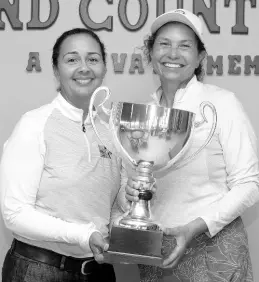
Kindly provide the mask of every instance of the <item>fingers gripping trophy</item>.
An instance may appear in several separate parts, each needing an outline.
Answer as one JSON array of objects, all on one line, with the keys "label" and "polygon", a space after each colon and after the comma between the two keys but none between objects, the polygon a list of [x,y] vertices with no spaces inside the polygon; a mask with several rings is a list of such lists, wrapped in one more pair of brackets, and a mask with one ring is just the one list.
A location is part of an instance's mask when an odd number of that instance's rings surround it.
[{"label": "fingers gripping trophy", "polygon": [[[93,128],[97,136],[105,147],[107,147],[101,139],[94,122],[93,114],[94,108],[109,121],[109,126],[112,136],[112,140],[117,152],[125,163],[133,168],[136,172],[139,184],[139,201],[132,203],[128,215],[120,220],[119,225],[114,225],[111,230],[109,251],[104,255],[107,262],[114,263],[132,263],[137,264],[160,265],[162,258],[161,252],[163,235],[161,230],[157,224],[152,221],[150,209],[150,201],[153,195],[151,191],[155,182],[154,173],[158,174],[171,169],[175,169],[183,166],[187,164],[198,155],[201,150],[210,142],[216,128],[217,120],[217,116],[215,108],[210,102],[202,102],[200,106],[202,121],[195,122],[195,113],[188,111],[146,104],[141,104],[122,102],[113,102],[111,109],[107,109],[104,105],[110,98],[110,92],[107,87],[103,86],[96,89],[91,98],[89,108],[89,114]],[[190,156],[186,156],[186,151],[190,148],[194,129],[209,121],[207,121],[205,114],[205,108],[209,108],[212,113],[213,119],[210,131],[202,146]],[[105,98],[96,106],[97,97],[103,90],[105,93]]]}]

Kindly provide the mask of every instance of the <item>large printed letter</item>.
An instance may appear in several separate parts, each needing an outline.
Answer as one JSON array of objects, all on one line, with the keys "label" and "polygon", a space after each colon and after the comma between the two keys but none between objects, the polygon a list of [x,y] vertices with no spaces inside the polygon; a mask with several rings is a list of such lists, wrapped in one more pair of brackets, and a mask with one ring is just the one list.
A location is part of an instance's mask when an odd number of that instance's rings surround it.
[{"label": "large printed letter", "polygon": [[3,10],[4,11],[11,25],[14,30],[22,30],[23,26],[23,24],[19,19],[19,0],[14,0],[12,5],[8,0],[1,0],[0,3],[0,31],[1,29],[4,30],[5,28],[5,24],[1,19],[1,15]]},{"label": "large printed letter", "polygon": [[[236,22],[235,26],[233,26],[231,30],[232,32],[232,34],[248,34],[248,29],[245,25],[244,23],[245,5],[245,0],[235,0],[236,2]],[[251,6],[253,8],[257,7],[256,6],[256,0],[250,0]],[[225,0],[225,7],[229,7],[230,1],[231,0]]]},{"label": "large printed letter", "polygon": [[118,58],[118,53],[113,53],[111,54],[114,70],[115,73],[123,73],[125,64],[125,61],[127,57],[127,54],[125,53],[120,54],[120,61]]},{"label": "large printed letter", "polygon": [[35,69],[36,72],[41,72],[41,68],[40,64],[39,53],[37,52],[30,52],[29,55],[28,64],[26,69],[28,72],[32,72],[35,67]]},{"label": "large printed letter", "polygon": [[57,18],[59,13],[59,4],[58,0],[49,0],[50,4],[49,16],[47,20],[48,21],[42,22],[40,20],[40,0],[31,0],[31,18],[30,22],[27,23],[27,29],[46,29],[53,25]]},{"label": "large printed letter", "polygon": [[[113,31],[113,18],[112,16],[108,16],[106,20],[104,22],[100,23],[96,23],[93,21],[92,20],[89,15],[89,7],[91,0],[81,0],[79,10],[80,18],[84,25],[91,29],[96,30],[102,30]],[[106,0],[108,4],[113,4],[113,0]]]},{"label": "large printed letter", "polygon": [[207,75],[212,75],[213,73],[213,68],[217,68],[216,74],[218,75],[222,75],[223,73],[223,56],[221,55],[216,57],[216,58],[215,62],[213,58],[210,54],[208,57],[207,55]]},{"label": "large printed letter", "polygon": [[165,0],[157,0],[156,3],[156,15],[157,17],[164,13],[165,13]]},{"label": "large printed letter", "polygon": [[147,0],[139,0],[140,10],[139,14],[140,14],[138,21],[135,25],[131,25],[128,20],[127,13],[127,6],[128,0],[120,0],[118,9],[120,21],[125,28],[130,31],[136,31],[142,28],[144,25],[147,19],[148,15],[148,5]]},{"label": "large printed letter", "polygon": [[245,57],[245,72],[244,70],[245,75],[250,75],[251,73],[251,68],[254,68],[255,69],[254,72],[255,75],[259,75],[259,57],[257,54],[254,58],[254,60],[251,59],[251,56],[247,55]]},{"label": "large printed letter", "polygon": [[137,69],[139,74],[143,74],[144,72],[143,64],[142,59],[142,58],[141,54],[139,54],[133,53],[131,59],[131,63],[129,71],[130,74],[135,74],[135,72]]},{"label": "large printed letter", "polygon": [[216,23],[216,0],[210,0],[210,8],[208,8],[205,4],[203,0],[193,0],[193,8],[194,12],[198,17],[198,15],[202,15],[208,28],[211,34],[212,33],[218,33],[220,32],[220,28]]},{"label": "large printed letter", "polygon": [[238,65],[236,64],[241,62],[241,56],[239,55],[230,55],[228,56],[229,62],[229,68],[228,73],[231,75],[240,75],[241,73],[241,67],[237,66]]}]

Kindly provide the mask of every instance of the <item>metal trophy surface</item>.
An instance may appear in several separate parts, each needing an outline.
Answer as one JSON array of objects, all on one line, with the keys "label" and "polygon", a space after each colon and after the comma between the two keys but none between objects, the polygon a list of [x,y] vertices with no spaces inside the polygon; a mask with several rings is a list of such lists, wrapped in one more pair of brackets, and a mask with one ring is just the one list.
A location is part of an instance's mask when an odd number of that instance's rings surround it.
[{"label": "metal trophy surface", "polygon": [[[124,162],[135,169],[140,186],[139,193],[139,201],[132,204],[128,215],[120,220],[119,225],[113,225],[110,237],[109,250],[104,254],[105,260],[110,263],[127,263],[155,265],[160,265],[162,258],[161,252],[163,235],[158,225],[152,221],[150,209],[150,201],[153,195],[151,189],[155,182],[153,175],[154,172],[162,172],[168,169],[178,167],[188,163],[209,143],[215,131],[217,120],[216,110],[210,102],[203,102],[200,106],[201,115],[203,118],[203,122],[195,122],[195,114],[191,112],[187,111],[146,104],[141,104],[122,102],[115,102],[110,110],[105,108],[104,103],[110,98],[110,90],[106,87],[100,87],[96,89],[91,98],[89,108],[89,114],[94,131],[102,143],[99,133],[96,128],[93,116],[93,111],[94,107],[102,111],[109,120],[109,127],[111,131],[113,144]],[[204,110],[207,107],[211,109],[213,116],[213,120],[210,132],[203,145],[194,153],[190,156],[186,157],[184,155],[191,145],[192,136],[194,128],[200,126],[207,121]],[[98,106],[95,105],[96,98],[100,91],[105,91],[106,96]]]}]

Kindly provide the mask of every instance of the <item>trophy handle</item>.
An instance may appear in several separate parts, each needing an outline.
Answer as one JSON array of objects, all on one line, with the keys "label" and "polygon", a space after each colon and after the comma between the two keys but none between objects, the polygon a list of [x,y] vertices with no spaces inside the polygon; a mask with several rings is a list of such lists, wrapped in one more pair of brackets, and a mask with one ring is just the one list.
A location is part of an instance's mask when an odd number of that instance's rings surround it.
[{"label": "trophy handle", "polygon": [[122,156],[122,158],[127,160],[135,169],[138,165],[138,162],[130,156],[128,152],[124,148],[121,144],[121,143],[117,134],[116,133],[117,130],[114,124],[114,118],[116,121],[116,116],[120,110],[117,109],[121,107],[123,103],[119,102],[114,102],[112,108],[110,116],[111,114],[111,116],[109,125],[111,130],[111,133],[113,138],[114,144],[117,150]]},{"label": "trophy handle", "polygon": [[213,116],[213,121],[211,129],[209,134],[203,145],[195,152],[193,154],[182,161],[179,162],[179,165],[175,164],[174,167],[178,169],[178,168],[182,167],[195,158],[208,144],[210,142],[213,135],[216,129],[217,123],[217,113],[214,105],[211,103],[207,101],[205,101],[200,104],[200,111],[202,118],[202,120],[198,122],[194,122],[194,128],[198,128],[199,127],[206,122],[207,123],[208,121],[205,115],[204,111],[206,107],[209,107],[211,109]]},{"label": "trophy handle", "polygon": [[[106,108],[104,105],[106,101],[110,98],[111,94],[109,88],[105,86],[101,86],[96,89],[93,93],[90,100],[89,107],[89,115],[91,123],[95,133],[102,145],[112,152],[114,150],[110,150],[108,146],[103,142],[95,125],[93,110],[95,108],[93,107],[100,108],[102,112],[105,116],[104,120],[99,116],[100,117],[102,121],[106,122],[110,129],[113,138],[114,144],[118,152],[121,152],[131,164],[135,167],[137,166],[137,162],[133,159],[123,147],[121,144],[119,139],[115,132],[116,132],[112,119],[112,116],[117,114],[117,108],[122,103],[118,102],[114,102],[111,110]],[[95,106],[94,105],[96,98],[100,91],[103,91],[101,90],[105,91],[105,96],[103,100],[99,105]],[[109,121],[108,122],[104,121],[105,117]]]},{"label": "trophy handle", "polygon": [[[89,107],[89,115],[91,123],[95,133],[102,145],[108,149],[109,149],[105,143],[103,142],[95,125],[94,116],[93,111],[94,113],[94,103],[98,94],[103,90],[105,91],[105,96],[103,100],[96,108],[99,108],[99,106],[107,119],[109,119],[111,114],[111,110],[104,107],[104,103],[110,98],[110,91],[108,87],[102,86],[100,87],[98,87],[93,93],[90,100]],[[104,122],[106,121],[104,120],[103,120]]]}]

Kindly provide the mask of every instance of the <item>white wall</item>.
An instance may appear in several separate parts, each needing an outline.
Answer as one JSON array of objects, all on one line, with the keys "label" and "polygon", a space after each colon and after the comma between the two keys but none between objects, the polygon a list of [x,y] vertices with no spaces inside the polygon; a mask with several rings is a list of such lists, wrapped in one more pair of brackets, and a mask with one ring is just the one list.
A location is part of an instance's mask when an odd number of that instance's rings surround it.
[{"label": "white wall", "polygon": [[[58,18],[53,26],[45,30],[26,30],[26,24],[30,19],[30,5],[28,0],[20,0],[20,19],[24,24],[24,31],[13,31],[6,16],[2,12],[2,19],[6,24],[5,30],[0,32],[0,79],[1,83],[0,122],[0,148],[9,136],[15,124],[23,113],[50,101],[55,97],[55,84],[51,67],[51,50],[55,40],[63,31],[76,27],[83,27],[78,10],[80,0],[60,0],[60,9]],[[214,56],[223,55],[224,59],[224,73],[221,77],[214,75],[206,78],[206,82],[215,84],[233,91],[242,102],[249,116],[257,134],[259,137],[259,124],[256,119],[257,110],[259,102],[258,90],[258,77],[252,73],[249,77],[243,74],[243,60],[245,55],[256,56],[259,52],[259,20],[258,15],[259,7],[251,9],[250,1],[246,1],[245,23],[249,28],[249,35],[231,35],[231,28],[235,23],[236,6],[233,0],[229,8],[223,6],[223,1],[217,1],[217,23],[221,28],[220,34],[211,34],[205,27],[205,37],[209,54]],[[109,15],[113,16],[114,25],[113,32],[99,31],[98,33],[106,44],[108,53],[126,53],[130,56],[137,46],[141,46],[143,37],[149,32],[148,28],[156,13],[156,0],[148,0],[149,8],[149,17],[144,27],[136,32],[129,32],[122,26],[118,19],[117,8],[119,0],[114,0],[114,5],[108,5],[105,0],[95,0],[91,2],[90,16],[97,22],[101,22]],[[137,73],[133,75],[128,73],[130,58],[126,61],[124,74],[115,74],[113,70],[110,55],[108,61],[108,73],[104,84],[111,88],[113,100],[129,100],[137,102],[147,101],[149,94],[157,87],[157,81],[151,76],[151,71],[147,68],[142,76]],[[255,206],[246,212],[243,218],[248,231],[255,281],[259,281],[259,269],[255,266],[259,258],[259,245],[257,240],[259,229],[259,207]],[[118,282],[125,281],[138,281],[138,274],[135,266],[116,266]],[[242,55],[241,65],[242,73],[238,76],[229,76],[227,55]],[[0,268],[7,249],[11,241],[11,235],[4,227],[0,220]],[[40,73],[27,73],[26,70],[29,52],[39,52],[42,70]],[[128,17],[132,24],[136,24],[139,6],[137,0],[128,0]],[[41,16],[42,22],[48,18],[49,0],[41,0]],[[167,1],[166,2],[166,10],[176,8],[177,1]],[[192,0],[184,1],[184,8],[192,10]],[[204,1],[209,5],[209,1]]]}]

